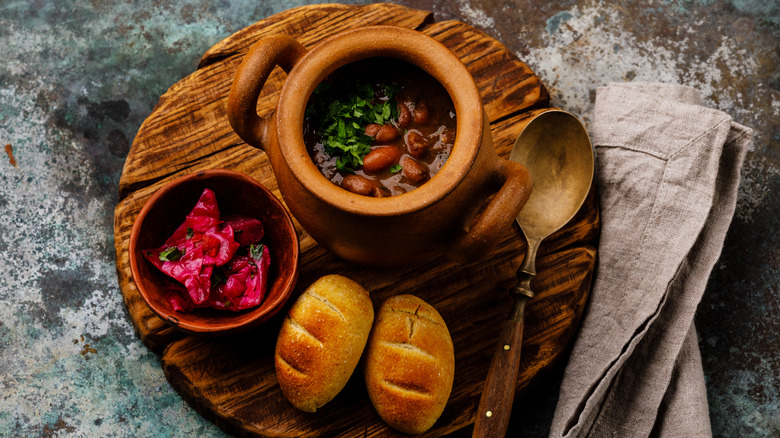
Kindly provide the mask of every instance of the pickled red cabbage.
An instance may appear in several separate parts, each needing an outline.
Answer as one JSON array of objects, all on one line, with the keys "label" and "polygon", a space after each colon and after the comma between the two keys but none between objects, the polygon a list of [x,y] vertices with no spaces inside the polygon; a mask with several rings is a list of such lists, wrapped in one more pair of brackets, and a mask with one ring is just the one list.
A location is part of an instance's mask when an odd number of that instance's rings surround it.
[{"label": "pickled red cabbage", "polygon": [[234,233],[235,241],[239,243],[242,246],[247,246],[258,243],[264,235],[264,228],[261,222],[256,219],[238,215],[231,215],[223,218],[223,226],[230,226]]},{"label": "pickled red cabbage", "polygon": [[196,205],[183,222],[161,247],[144,251],[144,255],[153,265],[179,283],[166,286],[166,297],[173,310],[183,312],[202,307],[208,307],[238,311],[259,305],[264,297],[270,264],[270,254],[266,245],[259,244],[264,234],[264,228],[260,220],[238,215],[230,215],[221,220],[215,193],[209,189],[205,189]]}]

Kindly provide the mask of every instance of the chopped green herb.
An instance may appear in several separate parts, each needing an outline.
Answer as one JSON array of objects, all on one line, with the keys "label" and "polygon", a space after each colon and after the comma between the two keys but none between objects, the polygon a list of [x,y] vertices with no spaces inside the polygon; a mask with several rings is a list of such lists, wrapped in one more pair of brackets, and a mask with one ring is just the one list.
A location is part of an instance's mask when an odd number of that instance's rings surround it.
[{"label": "chopped green herb", "polygon": [[194,235],[194,231],[192,227],[187,227],[186,232],[186,239],[191,239]]},{"label": "chopped green herb", "polygon": [[400,170],[401,172],[402,167],[400,164],[396,164],[391,167],[390,168],[390,172],[393,173],[398,173]]},{"label": "chopped green herb", "polygon": [[185,253],[174,246],[166,249],[160,253],[158,257],[160,261],[172,262],[180,259]]},{"label": "chopped green herb", "polygon": [[306,111],[306,117],[311,119],[321,136],[325,151],[329,156],[337,158],[336,166],[339,171],[352,172],[363,164],[363,158],[369,151],[374,138],[365,134],[365,128],[369,123],[386,124],[397,118],[397,105],[393,97],[400,91],[400,87],[386,84],[383,88],[383,98],[378,98],[372,86],[367,81],[349,85],[349,89],[324,83],[316,88],[314,94],[317,98],[310,103]]},{"label": "chopped green herb", "polygon": [[251,244],[249,250],[249,256],[258,261],[262,259],[264,245],[262,244],[256,244],[258,245]]}]

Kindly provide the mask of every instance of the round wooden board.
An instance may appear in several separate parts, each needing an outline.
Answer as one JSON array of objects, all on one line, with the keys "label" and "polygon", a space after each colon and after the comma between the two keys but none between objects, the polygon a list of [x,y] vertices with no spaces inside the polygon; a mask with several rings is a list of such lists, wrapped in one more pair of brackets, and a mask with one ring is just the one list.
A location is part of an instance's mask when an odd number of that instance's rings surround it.
[{"label": "round wooden board", "polygon": [[[128,258],[128,239],[132,225],[145,201],[162,185],[182,175],[208,168],[225,168],[243,172],[258,180],[281,198],[265,154],[243,143],[231,129],[225,115],[225,101],[235,70],[250,46],[262,36],[286,32],[308,47],[337,32],[366,25],[389,24],[418,29],[443,43],[461,58],[475,78],[482,95],[498,154],[506,158],[516,137],[530,116],[548,106],[547,90],[530,69],[500,43],[468,25],[456,21],[434,22],[430,13],[390,4],[374,4],[366,6],[321,5],[296,8],[267,18],[218,43],[204,55],[197,70],[171,87],[139,130],[126,161],[120,183],[120,200],[116,208],[114,226],[119,283],[128,312],[140,338],[149,348],[161,354],[164,371],[172,386],[199,412],[229,432],[245,435],[276,436],[389,436],[398,435],[381,421],[367,395],[358,369],[346,387],[335,399],[314,414],[297,411],[284,397],[277,384],[273,362],[274,343],[286,309],[264,326],[239,336],[216,339],[186,335],[164,324],[143,302],[132,279]],[[453,390],[444,413],[426,436],[442,436],[472,424],[500,325],[512,306],[506,289],[514,284],[515,272],[525,254],[525,242],[518,227],[505,231],[500,243],[485,261],[460,266],[441,257],[403,268],[383,269],[361,267],[336,258],[319,246],[296,222],[301,244],[300,277],[288,307],[307,286],[324,274],[338,273],[354,279],[369,289],[376,308],[388,297],[402,293],[416,294],[438,309],[451,331],[456,353],[456,369]],[[538,275],[533,284],[537,296],[528,303],[521,367],[516,385],[519,392],[563,353],[571,341],[587,299],[595,265],[599,223],[596,198],[593,191],[573,222],[543,242],[537,263]],[[267,83],[258,105],[260,116],[272,113],[285,74],[277,68]]]}]

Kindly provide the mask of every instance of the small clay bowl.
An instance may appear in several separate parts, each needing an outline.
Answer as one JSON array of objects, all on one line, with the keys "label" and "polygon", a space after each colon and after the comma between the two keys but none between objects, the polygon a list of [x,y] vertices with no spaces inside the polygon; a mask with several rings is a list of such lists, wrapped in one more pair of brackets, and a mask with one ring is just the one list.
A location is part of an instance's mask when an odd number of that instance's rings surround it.
[{"label": "small clay bowl", "polygon": [[[134,223],[130,238],[129,250],[132,275],[141,296],[154,313],[169,324],[185,332],[208,335],[222,335],[236,333],[257,326],[270,318],[282,308],[292,292],[298,277],[299,245],[297,234],[290,216],[284,206],[269,190],[247,175],[229,170],[215,169],[193,173],[175,180],[160,188],[145,204]],[[195,205],[205,188],[214,190],[221,215],[239,214],[258,219],[263,223],[265,232],[262,242],[268,246],[271,257],[270,272],[264,299],[258,307],[235,312],[208,308],[196,309],[186,313],[173,311],[165,297],[164,286],[173,280],[153,266],[142,254],[143,250],[159,247],[183,221]]]}]

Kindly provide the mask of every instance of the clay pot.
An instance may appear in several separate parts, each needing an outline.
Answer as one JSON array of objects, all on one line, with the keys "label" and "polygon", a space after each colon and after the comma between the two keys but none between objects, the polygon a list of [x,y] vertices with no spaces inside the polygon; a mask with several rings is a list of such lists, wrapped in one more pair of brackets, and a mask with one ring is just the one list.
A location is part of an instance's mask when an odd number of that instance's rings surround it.
[{"label": "clay pot", "polygon": [[[340,257],[359,264],[379,266],[395,266],[415,262],[436,253],[443,253],[453,260],[468,262],[484,257],[511,224],[531,193],[530,177],[524,166],[498,157],[493,146],[489,124],[475,82],[462,62],[446,47],[420,32],[394,26],[373,26],[347,31],[327,39],[308,51],[290,36],[280,35],[264,38],[253,45],[238,69],[228,100],[227,113],[233,129],[246,143],[266,151],[286,204],[305,230],[320,244]],[[321,174],[307,152],[303,138],[304,113],[310,95],[324,78],[342,66],[361,60],[378,57],[394,58],[421,68],[442,84],[453,101],[457,118],[456,139],[449,159],[439,172],[421,187],[399,196],[376,198],[354,194],[332,183]],[[257,116],[257,99],[270,72],[277,64],[288,73],[274,114],[266,118]],[[492,194],[496,194],[477,217],[477,212]]]}]

